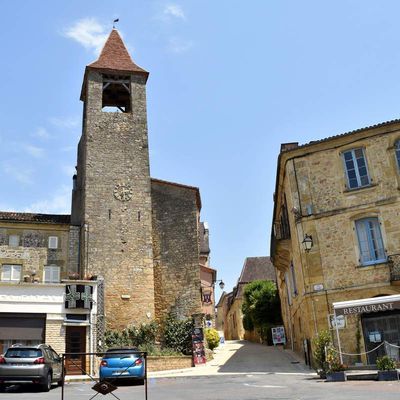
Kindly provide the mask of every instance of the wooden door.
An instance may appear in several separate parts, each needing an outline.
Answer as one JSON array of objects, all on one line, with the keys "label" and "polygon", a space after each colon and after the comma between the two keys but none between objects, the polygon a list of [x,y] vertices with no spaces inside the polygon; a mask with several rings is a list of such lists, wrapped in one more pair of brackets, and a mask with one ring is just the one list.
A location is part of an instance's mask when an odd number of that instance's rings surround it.
[{"label": "wooden door", "polygon": [[[66,326],[66,353],[82,353],[86,352],[86,327],[76,326]],[[71,356],[66,356],[65,364],[66,368],[66,375],[81,375],[85,374],[86,368],[86,355],[73,355]]]}]

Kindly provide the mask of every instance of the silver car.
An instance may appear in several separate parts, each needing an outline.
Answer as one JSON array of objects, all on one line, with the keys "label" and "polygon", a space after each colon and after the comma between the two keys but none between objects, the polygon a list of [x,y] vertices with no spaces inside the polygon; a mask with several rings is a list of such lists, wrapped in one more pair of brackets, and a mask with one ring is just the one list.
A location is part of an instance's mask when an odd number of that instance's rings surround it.
[{"label": "silver car", "polygon": [[40,385],[43,391],[49,391],[53,382],[62,383],[62,362],[60,357],[50,346],[43,344],[35,346],[31,346],[15,345],[9,348],[3,356],[0,356],[0,390],[4,391],[7,385],[26,383],[31,383]]}]

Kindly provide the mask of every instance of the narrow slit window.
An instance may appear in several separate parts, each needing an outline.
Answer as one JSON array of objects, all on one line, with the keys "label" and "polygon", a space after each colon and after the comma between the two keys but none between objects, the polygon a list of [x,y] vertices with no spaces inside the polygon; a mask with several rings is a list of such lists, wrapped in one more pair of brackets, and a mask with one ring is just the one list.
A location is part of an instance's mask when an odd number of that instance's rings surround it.
[{"label": "narrow slit window", "polygon": [[131,91],[130,78],[129,76],[109,75],[104,74],[103,77],[102,107],[102,111],[107,112],[120,112],[127,113],[131,111]]}]

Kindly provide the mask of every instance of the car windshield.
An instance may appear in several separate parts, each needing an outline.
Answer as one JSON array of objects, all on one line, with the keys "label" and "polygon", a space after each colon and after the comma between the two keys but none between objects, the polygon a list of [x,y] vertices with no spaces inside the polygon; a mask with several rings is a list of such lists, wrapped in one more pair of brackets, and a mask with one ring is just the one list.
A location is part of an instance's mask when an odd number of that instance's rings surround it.
[{"label": "car windshield", "polygon": [[40,349],[22,348],[9,348],[6,353],[5,356],[7,358],[35,358],[42,357],[42,352]]}]

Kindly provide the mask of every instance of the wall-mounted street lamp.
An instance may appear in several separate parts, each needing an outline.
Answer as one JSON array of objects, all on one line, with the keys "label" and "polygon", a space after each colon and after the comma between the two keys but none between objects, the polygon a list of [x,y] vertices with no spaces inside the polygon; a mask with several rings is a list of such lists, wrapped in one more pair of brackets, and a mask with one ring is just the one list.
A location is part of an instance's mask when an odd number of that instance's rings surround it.
[{"label": "wall-mounted street lamp", "polygon": [[216,280],[212,283],[215,284],[217,282],[219,282],[219,286],[221,290],[223,290],[225,286],[224,282],[221,280]]},{"label": "wall-mounted street lamp", "polygon": [[305,234],[304,238],[302,242],[303,247],[306,252],[309,252],[313,246],[313,240],[311,235]]}]

